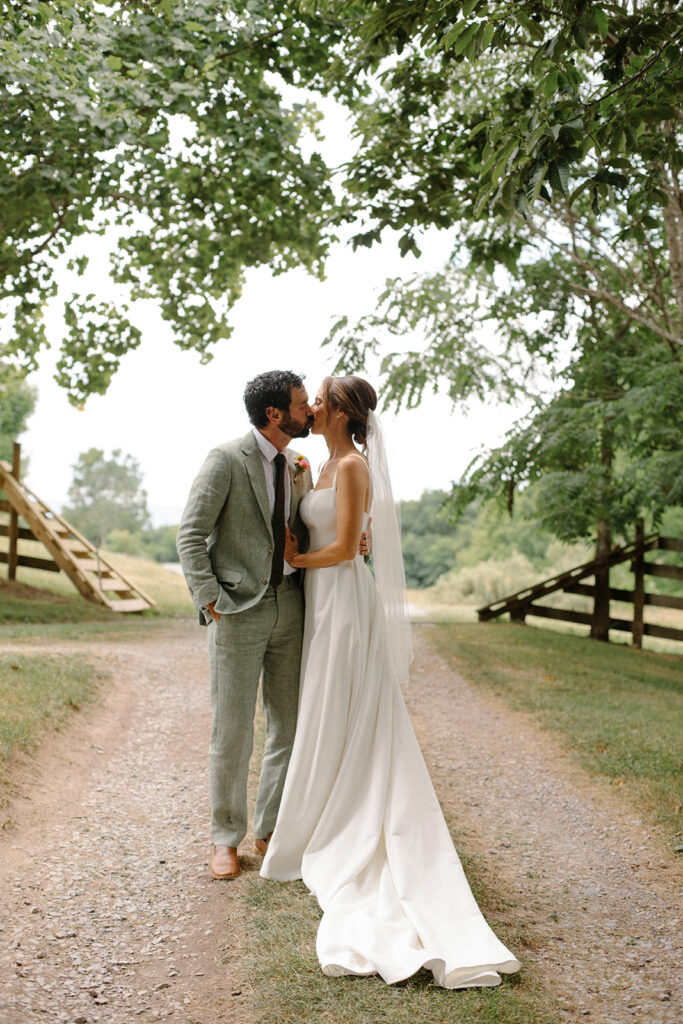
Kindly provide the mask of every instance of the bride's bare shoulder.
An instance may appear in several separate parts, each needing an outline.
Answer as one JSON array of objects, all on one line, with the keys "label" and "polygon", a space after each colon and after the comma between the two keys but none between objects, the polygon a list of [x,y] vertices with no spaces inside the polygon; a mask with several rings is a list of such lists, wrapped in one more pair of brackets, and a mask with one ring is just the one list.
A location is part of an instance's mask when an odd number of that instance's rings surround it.
[{"label": "bride's bare shoulder", "polygon": [[351,452],[341,457],[338,464],[338,468],[346,467],[354,467],[363,465],[368,469],[368,462],[366,457],[360,452]]},{"label": "bride's bare shoulder", "polygon": [[344,486],[346,485],[358,491],[364,493],[367,489],[369,478],[369,469],[367,461],[360,453],[350,453],[340,458],[337,468],[337,481]]}]

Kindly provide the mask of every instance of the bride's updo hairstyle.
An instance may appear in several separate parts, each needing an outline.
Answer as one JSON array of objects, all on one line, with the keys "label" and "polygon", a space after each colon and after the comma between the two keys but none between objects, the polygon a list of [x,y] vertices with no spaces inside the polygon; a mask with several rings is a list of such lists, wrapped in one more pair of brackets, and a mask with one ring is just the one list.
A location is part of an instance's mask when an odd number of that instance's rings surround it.
[{"label": "bride's updo hairstyle", "polygon": [[343,377],[326,377],[323,382],[323,392],[326,404],[331,409],[345,413],[348,417],[348,428],[354,442],[365,447],[367,439],[367,426],[368,412],[377,408],[377,396],[373,387],[365,380],[356,376],[345,376]]}]

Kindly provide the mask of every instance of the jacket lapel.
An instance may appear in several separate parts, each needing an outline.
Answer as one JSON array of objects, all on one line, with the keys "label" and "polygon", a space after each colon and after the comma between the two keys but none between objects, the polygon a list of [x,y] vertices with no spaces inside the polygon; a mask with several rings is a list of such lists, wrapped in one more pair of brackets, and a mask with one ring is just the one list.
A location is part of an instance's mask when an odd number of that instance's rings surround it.
[{"label": "jacket lapel", "polygon": [[272,525],[262,457],[255,438],[252,431],[244,437],[242,444],[242,450],[244,457],[244,462],[255,497],[267,526],[272,536]]}]

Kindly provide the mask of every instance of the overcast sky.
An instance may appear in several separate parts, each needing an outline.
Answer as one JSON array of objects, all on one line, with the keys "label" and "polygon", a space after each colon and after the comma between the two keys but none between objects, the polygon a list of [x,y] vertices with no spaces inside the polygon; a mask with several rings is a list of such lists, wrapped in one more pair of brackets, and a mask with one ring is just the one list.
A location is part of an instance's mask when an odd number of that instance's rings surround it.
[{"label": "overcast sky", "polygon": [[[212,362],[201,366],[197,353],[180,351],[152,302],[134,304],[131,317],[144,334],[140,348],[125,357],[107,395],[90,397],[82,411],[73,408],[52,379],[62,327],[60,301],[51,302],[47,314],[48,334],[56,348],[43,356],[40,370],[29,378],[39,389],[38,406],[21,441],[30,462],[27,480],[43,500],[59,509],[66,500],[74,463],[80,453],[93,446],[109,451],[117,448],[136,457],[141,466],[152,514],[156,524],[177,522],[194,475],[210,447],[244,433],[249,428],[241,398],[245,382],[260,371],[286,367],[305,374],[308,391],[313,397],[322,377],[331,371],[336,354],[320,345],[337,315],[346,314],[353,318],[371,311],[387,277],[441,268],[453,246],[453,236],[444,232],[422,239],[424,257],[400,259],[394,239],[354,253],[347,244],[336,245],[327,264],[327,279],[321,283],[300,270],[274,277],[266,268],[249,272],[242,298],[232,314],[233,336],[219,344]],[[520,411],[489,404],[454,413],[447,397],[429,395],[419,409],[384,417],[397,499],[417,498],[427,488],[449,488],[481,445],[495,444]],[[118,297],[106,278],[108,240],[96,237],[78,247],[92,256],[87,278],[79,280],[62,269],[58,275],[65,295],[73,288],[96,291],[98,302]],[[325,124],[329,141],[323,147],[326,158],[336,164],[348,155],[349,139],[337,109],[328,104]],[[326,453],[323,439],[310,437],[295,444],[317,466]]]}]

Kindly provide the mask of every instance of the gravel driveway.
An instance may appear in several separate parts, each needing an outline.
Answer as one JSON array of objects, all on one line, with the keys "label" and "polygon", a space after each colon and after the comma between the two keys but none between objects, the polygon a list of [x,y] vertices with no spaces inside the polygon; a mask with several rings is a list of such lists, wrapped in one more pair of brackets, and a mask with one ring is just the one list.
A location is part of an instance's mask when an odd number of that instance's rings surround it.
[{"label": "gravel driveway", "polygon": [[[208,874],[206,775],[209,722],[205,634],[194,623],[175,622],[135,641],[70,645],[101,663],[110,675],[101,704],[85,712],[17,770],[22,796],[12,802],[9,823],[0,836],[0,882],[4,896],[0,917],[0,1019],[5,1024],[60,1021],[74,1024],[170,1020],[179,1024],[214,1024],[249,1021],[249,982],[242,972],[240,950],[258,937],[248,935],[238,881],[213,884]],[[429,626],[416,629],[417,655],[408,703],[447,815],[456,824],[462,848],[477,858],[511,914],[528,921],[538,939],[533,951],[520,951],[525,964],[559,997],[567,1021],[674,1023],[682,1012],[674,986],[681,971],[675,893],[680,890],[681,869],[656,836],[605,785],[586,776],[557,743],[528,720],[455,676],[428,646]],[[248,841],[242,861],[247,872],[259,870]]]}]

